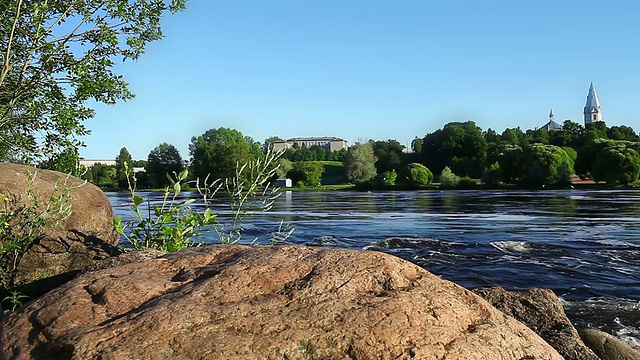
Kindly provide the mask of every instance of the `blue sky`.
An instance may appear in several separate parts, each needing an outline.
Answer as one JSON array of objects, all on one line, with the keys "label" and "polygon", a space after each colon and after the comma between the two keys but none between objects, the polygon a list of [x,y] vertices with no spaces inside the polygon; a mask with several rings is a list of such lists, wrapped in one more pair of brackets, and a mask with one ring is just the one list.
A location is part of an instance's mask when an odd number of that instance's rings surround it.
[{"label": "blue sky", "polygon": [[590,81],[595,82],[607,125],[628,125],[640,131],[640,116],[636,106],[640,91],[640,1],[596,1],[400,0],[267,0],[188,0],[186,11],[163,18],[164,39],[149,45],[148,50],[138,61],[119,64],[116,70],[125,76],[137,98],[114,106],[96,105],[97,116],[85,123],[93,134],[83,139],[88,146],[80,151],[84,158],[114,158],[123,146],[137,159],[145,159],[154,147],[164,142],[175,145],[186,160],[191,138],[213,128],[230,127],[261,142],[269,137],[338,136],[352,144],[359,139],[395,139],[404,144],[444,126],[447,122],[472,120],[484,130],[491,128],[501,133],[507,127],[535,128],[546,124],[551,106],[558,122],[570,119],[580,123]]}]

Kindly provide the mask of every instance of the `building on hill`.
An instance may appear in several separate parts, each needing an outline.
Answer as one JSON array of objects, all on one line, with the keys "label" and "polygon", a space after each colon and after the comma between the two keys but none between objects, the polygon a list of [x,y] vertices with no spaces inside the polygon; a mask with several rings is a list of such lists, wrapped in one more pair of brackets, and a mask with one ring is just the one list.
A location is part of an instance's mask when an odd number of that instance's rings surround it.
[{"label": "building on hill", "polygon": [[552,109],[550,111],[549,118],[549,122],[548,122],[540,128],[547,130],[548,131],[561,131],[563,130],[562,125],[558,124],[554,119],[554,115]]},{"label": "building on hill", "polygon": [[278,141],[273,142],[274,150],[279,151],[285,150],[292,147],[296,144],[300,147],[310,148],[314,146],[317,146],[324,149],[328,151],[337,151],[347,148],[347,142],[343,139],[335,137],[298,137],[286,140]]},{"label": "building on hill", "polygon": [[593,82],[591,82],[590,87],[588,93],[586,104],[583,111],[584,117],[584,122],[585,126],[593,122],[603,122],[603,118],[601,105]]}]

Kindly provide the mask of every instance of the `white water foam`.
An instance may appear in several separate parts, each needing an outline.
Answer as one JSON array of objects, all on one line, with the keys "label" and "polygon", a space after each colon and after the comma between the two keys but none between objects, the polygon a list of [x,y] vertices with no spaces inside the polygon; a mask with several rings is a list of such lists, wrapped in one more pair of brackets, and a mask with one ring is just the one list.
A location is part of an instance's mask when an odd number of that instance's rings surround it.
[{"label": "white water foam", "polygon": [[535,248],[532,243],[524,241],[499,241],[495,242],[490,242],[490,245],[501,251],[505,253],[528,253],[532,252]]}]

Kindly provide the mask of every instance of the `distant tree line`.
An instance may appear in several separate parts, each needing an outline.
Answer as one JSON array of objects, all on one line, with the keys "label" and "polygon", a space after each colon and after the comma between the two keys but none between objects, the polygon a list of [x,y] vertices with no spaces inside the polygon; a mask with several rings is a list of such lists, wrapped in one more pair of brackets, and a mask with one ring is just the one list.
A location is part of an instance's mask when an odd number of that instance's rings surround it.
[{"label": "distant tree line", "polygon": [[[488,187],[503,184],[518,184],[526,186],[541,186],[547,184],[567,184],[573,174],[600,182],[630,184],[637,181],[640,171],[640,137],[628,125],[607,127],[604,122],[591,123],[586,127],[566,119],[560,132],[541,129],[523,131],[519,128],[507,128],[501,134],[491,129],[484,131],[472,121],[448,123],[442,128],[412,141],[410,152],[395,139],[362,141],[339,151],[330,151],[318,146],[308,147],[296,145],[284,151],[279,161],[278,177],[289,177],[299,186],[346,182],[368,187],[382,187],[397,186],[416,188],[430,184],[435,178],[443,187],[460,188],[471,188],[481,183]],[[176,147],[167,143],[160,144],[151,151],[146,160],[133,161],[127,149],[123,147],[117,156],[115,167],[97,163],[85,171],[82,177],[103,188],[123,189],[128,187],[125,164],[130,168],[145,169],[135,175],[138,186],[153,188],[163,187],[169,184],[166,174],[177,173],[188,167],[193,178],[226,178],[233,176],[237,165],[254,160],[263,154],[280,138],[274,136],[265,140],[262,144],[236,130],[221,127],[193,137],[189,146],[189,160],[184,160]],[[46,163],[42,167],[73,173],[78,151],[62,154]]]}]

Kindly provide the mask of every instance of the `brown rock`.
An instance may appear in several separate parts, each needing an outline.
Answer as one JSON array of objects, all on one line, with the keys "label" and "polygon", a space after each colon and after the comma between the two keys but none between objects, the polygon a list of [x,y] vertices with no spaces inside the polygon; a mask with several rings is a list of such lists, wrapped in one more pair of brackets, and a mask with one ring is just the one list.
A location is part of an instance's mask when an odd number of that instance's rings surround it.
[{"label": "brown rock", "polygon": [[560,355],[528,328],[490,306],[487,302],[461,287],[437,277],[413,264],[390,255],[374,252],[305,247],[237,246],[213,245],[190,249],[145,261],[83,274],[0,321],[0,358],[22,359],[39,358],[62,359],[442,359],[562,359]]},{"label": "brown rock", "polygon": [[488,287],[486,288],[478,288],[473,291],[488,301],[496,308],[522,322],[539,335],[558,351],[566,360],[599,360],[598,356],[582,342],[577,331],[565,314],[562,306],[556,295],[550,289],[533,289],[526,291],[507,291],[500,287]]},{"label": "brown rock", "polygon": [[[17,274],[14,281],[17,286],[39,281],[36,286],[31,286],[40,290],[52,288],[68,280],[81,269],[94,261],[119,253],[116,247],[120,238],[113,225],[113,212],[108,199],[102,190],[77,178],[53,171],[38,169],[24,165],[0,163],[0,192],[10,198],[17,207],[29,205],[28,189],[35,191],[41,206],[47,203],[52,196],[57,195],[65,188],[70,189],[71,214],[56,227],[45,231],[42,238],[26,253],[19,265]],[[35,174],[33,184],[29,185],[30,174]]]},{"label": "brown rock", "polygon": [[632,346],[628,343],[600,330],[592,329],[579,329],[578,331],[582,340],[588,346],[602,359],[607,360],[640,360],[640,350]]}]

